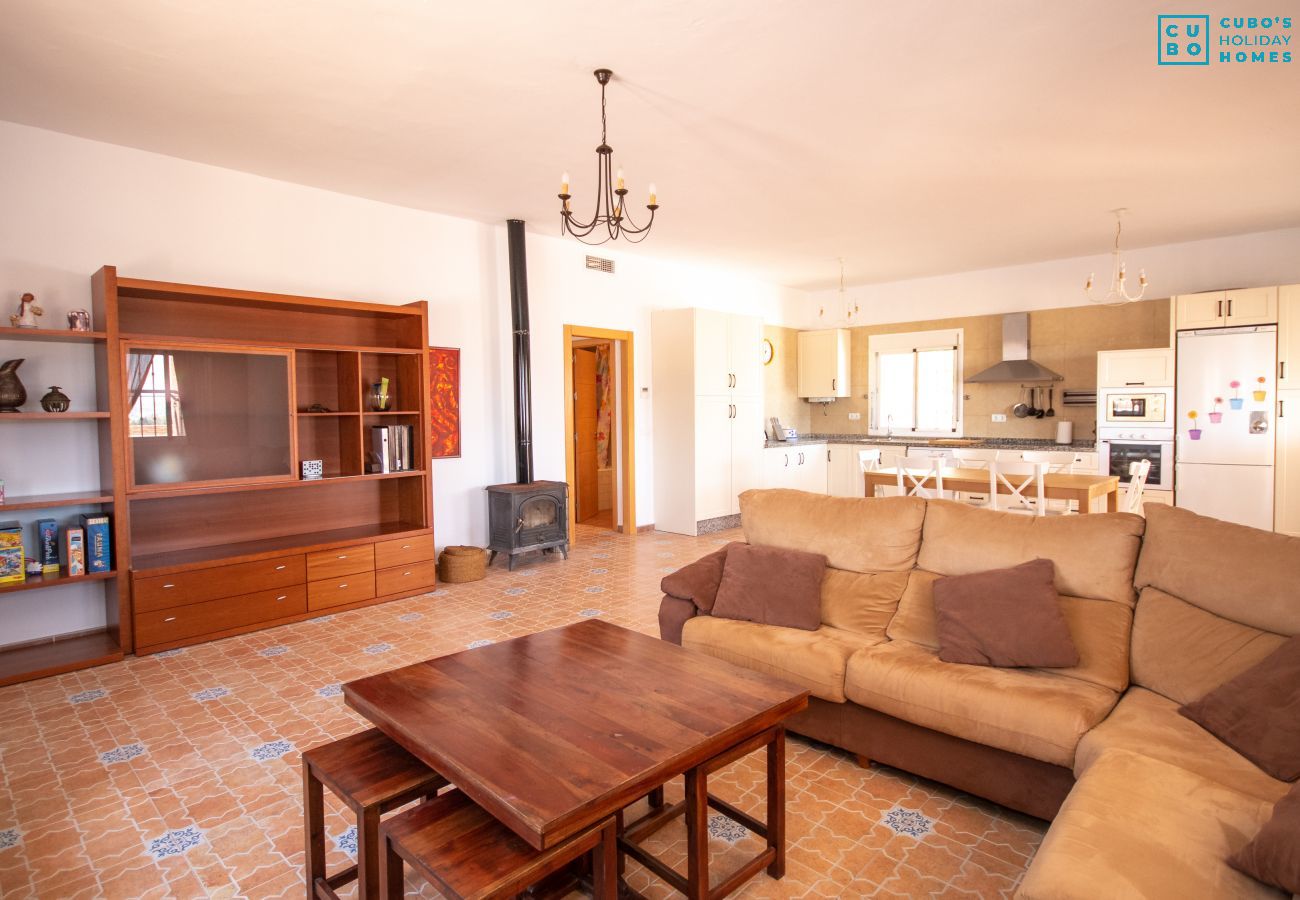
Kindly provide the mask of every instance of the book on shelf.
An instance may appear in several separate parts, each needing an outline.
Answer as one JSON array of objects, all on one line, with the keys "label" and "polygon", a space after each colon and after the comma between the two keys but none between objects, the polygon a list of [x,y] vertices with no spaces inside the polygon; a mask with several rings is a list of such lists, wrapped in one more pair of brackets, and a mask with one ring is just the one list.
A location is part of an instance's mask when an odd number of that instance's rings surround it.
[{"label": "book on shelf", "polygon": [[21,525],[17,520],[0,522],[0,584],[19,583],[25,581],[25,560],[22,540]]},{"label": "book on shelf", "polygon": [[79,517],[84,534],[86,571],[90,573],[108,572],[112,570],[110,516],[102,514],[83,514]]},{"label": "book on shelf", "polygon": [[36,521],[37,537],[37,555],[45,574],[58,574],[60,570],[59,551],[58,522],[54,519],[44,518]]},{"label": "book on shelf", "polygon": [[370,470],[372,474],[383,474],[413,470],[413,440],[414,428],[410,425],[377,425],[371,427]]},{"label": "book on shelf", "polygon": [[85,542],[83,528],[75,526],[71,526],[64,529],[62,546],[66,576],[81,576],[86,574]]}]

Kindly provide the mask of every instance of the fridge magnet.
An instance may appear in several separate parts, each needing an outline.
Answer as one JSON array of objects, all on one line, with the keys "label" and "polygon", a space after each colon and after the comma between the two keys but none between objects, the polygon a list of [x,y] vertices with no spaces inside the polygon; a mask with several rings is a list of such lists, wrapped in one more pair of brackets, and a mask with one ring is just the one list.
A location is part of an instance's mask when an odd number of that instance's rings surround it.
[{"label": "fridge magnet", "polygon": [[1230,385],[1234,392],[1234,397],[1229,400],[1231,410],[1242,410],[1243,402],[1239,395],[1239,390],[1241,386],[1241,381],[1233,380]]},{"label": "fridge magnet", "polygon": [[461,455],[460,380],[460,348],[429,347],[429,380],[430,422],[433,459],[457,457]]},{"label": "fridge magnet", "polygon": [[1202,436],[1202,431],[1197,425],[1198,412],[1194,410],[1190,410],[1187,414],[1192,426],[1189,430],[1188,435],[1191,440],[1200,440]]},{"label": "fridge magnet", "polygon": [[1214,400],[1214,409],[1208,414],[1211,423],[1217,424],[1222,422],[1222,413],[1219,409],[1224,401],[1222,397],[1216,397]]},{"label": "fridge magnet", "polygon": [[9,317],[12,327],[23,328],[40,328],[39,317],[44,314],[44,310],[35,303],[34,295],[30,293],[22,293],[19,303],[18,313]]},{"label": "fridge magnet", "polygon": [[1265,376],[1261,376],[1256,379],[1258,386],[1253,392],[1253,399],[1256,401],[1261,402],[1265,400],[1267,396],[1267,393],[1264,387],[1266,380]]}]

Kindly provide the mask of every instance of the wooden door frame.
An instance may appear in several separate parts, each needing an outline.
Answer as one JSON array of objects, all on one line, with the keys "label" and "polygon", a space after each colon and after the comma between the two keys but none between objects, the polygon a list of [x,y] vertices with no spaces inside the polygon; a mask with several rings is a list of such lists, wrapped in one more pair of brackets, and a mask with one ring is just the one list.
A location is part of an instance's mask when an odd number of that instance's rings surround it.
[{"label": "wooden door frame", "polygon": [[564,352],[564,382],[566,479],[570,500],[568,504],[570,541],[576,538],[576,505],[575,478],[576,464],[574,442],[575,414],[574,401],[573,339],[591,339],[618,342],[619,369],[622,374],[618,400],[621,423],[618,452],[621,481],[621,524],[615,529],[626,534],[636,534],[634,426],[634,332],[565,324],[563,328]]}]

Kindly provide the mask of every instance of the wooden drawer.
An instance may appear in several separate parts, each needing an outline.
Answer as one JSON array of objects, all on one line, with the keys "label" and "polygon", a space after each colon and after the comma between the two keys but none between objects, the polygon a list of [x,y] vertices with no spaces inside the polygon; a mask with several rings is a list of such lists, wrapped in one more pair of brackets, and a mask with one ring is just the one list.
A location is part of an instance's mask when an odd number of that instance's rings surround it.
[{"label": "wooden drawer", "polygon": [[189,604],[181,607],[137,613],[134,620],[137,646],[147,647],[303,613],[307,611],[307,593],[305,585],[299,584],[281,588]]},{"label": "wooden drawer", "polygon": [[371,571],[375,568],[375,553],[373,544],[363,544],[307,554],[306,561],[307,578],[309,582],[328,579],[334,579],[341,576]]},{"label": "wooden drawer", "polygon": [[379,542],[374,545],[376,569],[385,569],[425,560],[433,560],[435,557],[433,535],[419,535],[410,538]]},{"label": "wooden drawer", "polygon": [[375,574],[371,570],[332,579],[313,581],[308,584],[308,609],[314,610],[366,600],[375,597]]},{"label": "wooden drawer", "polygon": [[430,559],[396,567],[378,570],[376,574],[376,596],[383,596],[399,593],[412,593],[433,586],[436,579],[435,563]]},{"label": "wooden drawer", "polygon": [[134,608],[136,613],[199,603],[224,597],[231,597],[304,583],[306,579],[304,555],[298,555],[192,570],[165,576],[137,577],[133,579]]}]

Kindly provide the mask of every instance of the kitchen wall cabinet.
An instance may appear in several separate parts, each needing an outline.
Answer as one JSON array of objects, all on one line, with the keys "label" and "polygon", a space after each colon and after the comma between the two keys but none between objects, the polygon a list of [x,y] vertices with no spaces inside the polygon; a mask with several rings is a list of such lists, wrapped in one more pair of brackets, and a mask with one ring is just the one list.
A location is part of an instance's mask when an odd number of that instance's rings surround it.
[{"label": "kitchen wall cabinet", "polygon": [[1300,389],[1300,284],[1279,287],[1278,328],[1278,362],[1277,385],[1279,390]]},{"label": "kitchen wall cabinet", "polygon": [[658,310],[652,317],[652,356],[655,525],[660,530],[689,535],[698,535],[700,522],[739,514],[738,494],[764,485],[763,375],[761,358],[762,322],[757,318],[697,309]]},{"label": "kitchen wall cabinet", "polygon": [[822,444],[767,448],[764,452],[765,483],[768,488],[786,488],[823,494],[827,493],[827,446]]},{"label": "kitchen wall cabinet", "polygon": [[845,398],[850,396],[850,335],[848,329],[825,329],[798,332],[798,395],[802,398]]},{"label": "kitchen wall cabinet", "polygon": [[1274,480],[1275,488],[1275,531],[1300,537],[1300,390],[1286,390],[1278,392],[1275,430],[1276,448]]},{"label": "kitchen wall cabinet", "polygon": [[1114,351],[1103,351],[1098,353],[1098,388],[1140,386],[1172,386],[1174,382],[1174,352],[1172,348],[1157,348]]},{"label": "kitchen wall cabinet", "polygon": [[1175,309],[1175,326],[1177,330],[1186,330],[1276,323],[1278,319],[1278,301],[1279,293],[1277,287],[1264,287],[1222,291],[1208,292],[1190,295],[1180,295],[1173,298]]}]

